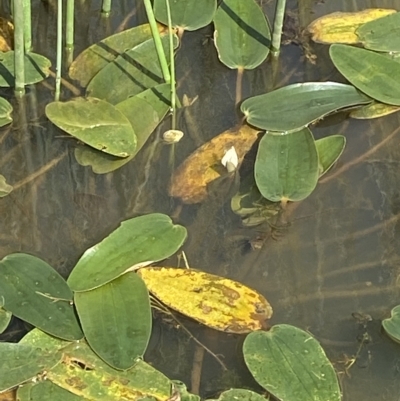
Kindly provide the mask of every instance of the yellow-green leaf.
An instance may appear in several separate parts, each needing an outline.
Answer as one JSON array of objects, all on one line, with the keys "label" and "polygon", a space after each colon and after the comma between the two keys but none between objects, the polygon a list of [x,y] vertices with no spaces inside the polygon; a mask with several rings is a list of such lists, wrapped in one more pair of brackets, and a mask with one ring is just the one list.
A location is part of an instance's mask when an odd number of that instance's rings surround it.
[{"label": "yellow-green leaf", "polygon": [[384,9],[376,8],[374,9],[368,9],[358,12],[337,12],[326,15],[315,20],[308,26],[307,30],[312,36],[312,40],[316,42],[329,44],[334,43],[356,44],[361,41],[355,31],[365,23],[385,16],[397,12],[393,9]]},{"label": "yellow-green leaf", "polygon": [[142,278],[150,291],[162,302],[169,307],[206,325],[217,330],[233,333],[245,333],[265,328],[265,323],[272,315],[272,308],[266,299],[254,290],[238,282],[229,279],[192,269],[184,269],[168,267],[151,267],[139,269],[138,273]]},{"label": "yellow-green leaf", "polygon": [[350,113],[350,118],[361,119],[371,119],[385,116],[396,112],[400,110],[400,106],[390,105],[378,102],[374,102],[372,103],[358,108]]}]

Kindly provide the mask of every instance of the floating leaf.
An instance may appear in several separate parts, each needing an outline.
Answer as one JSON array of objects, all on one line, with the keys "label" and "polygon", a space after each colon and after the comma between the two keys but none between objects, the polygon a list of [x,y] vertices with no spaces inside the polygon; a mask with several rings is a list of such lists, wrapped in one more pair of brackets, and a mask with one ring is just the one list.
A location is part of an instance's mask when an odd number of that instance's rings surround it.
[{"label": "floating leaf", "polygon": [[50,265],[40,259],[30,255],[21,253],[7,255],[0,263],[0,293],[4,299],[4,308],[19,318],[55,336],[68,340],[77,340],[83,338],[72,304],[72,293],[65,281]]},{"label": "floating leaf", "polygon": [[245,333],[262,328],[267,320],[272,316],[272,308],[262,295],[238,282],[214,275],[191,269],[186,269],[159,267],[148,267],[140,269],[138,273],[143,279],[150,292],[154,294],[158,299],[169,307],[206,325],[217,330],[233,333]]},{"label": "floating leaf", "polygon": [[[81,86],[86,87],[92,78],[103,68],[121,54],[147,40],[153,38],[149,24],[143,24],[108,37],[84,50],[73,62],[69,69],[69,75],[71,79],[78,80]],[[166,29],[159,24],[158,29],[161,34]]]},{"label": "floating leaf", "polygon": [[400,43],[399,39],[400,31],[400,13],[397,12],[369,22],[359,27],[356,32],[364,47],[371,50],[385,52],[400,52]]},{"label": "floating leaf", "polygon": [[326,173],[336,162],[339,158],[343,151],[345,147],[346,142],[346,138],[342,135],[333,135],[314,141],[317,149],[319,161],[319,175],[320,177]]},{"label": "floating leaf", "polygon": [[132,154],[136,148],[136,137],[132,127],[128,119],[112,105],[107,102],[93,98],[79,98],[66,102],[55,102],[51,103],[46,106],[46,115],[54,124],[79,140],[96,149],[100,150],[105,153],[124,158]]},{"label": "floating leaf", "polygon": [[400,305],[398,305],[391,310],[391,317],[382,321],[382,324],[383,328],[389,337],[394,341],[400,343]]},{"label": "floating leaf", "polygon": [[[4,332],[7,328],[10,322],[12,317],[12,313],[0,307],[0,334]],[[0,300],[1,302],[1,298],[0,296]]]},{"label": "floating leaf", "polygon": [[265,94],[249,98],[244,101],[241,106],[241,110],[244,114],[248,123],[254,126],[265,130],[281,132],[289,132],[296,131],[318,120],[331,113],[343,108],[360,104],[370,103],[371,99],[358,91],[353,86],[332,82],[308,82],[306,83],[289,85]]},{"label": "floating leaf", "polygon": [[376,8],[374,9],[368,9],[357,12],[336,12],[321,17],[313,21],[306,29],[312,34],[312,40],[316,42],[330,44],[335,43],[358,44],[360,40],[356,33],[357,28],[365,23],[382,17],[397,12],[393,9],[382,9]]},{"label": "floating leaf", "polygon": [[[110,103],[115,104],[122,102],[128,98],[164,82],[160,64],[153,39],[149,39],[118,57],[101,70],[90,82],[87,88],[87,95],[105,100]],[[168,64],[169,62],[169,38],[167,34],[161,37],[163,47],[166,54]],[[174,34],[174,47],[178,46],[178,39]]]},{"label": "floating leaf", "polygon": [[255,141],[257,140],[259,131],[252,128],[246,125],[242,125],[238,130],[228,130],[210,140],[195,151],[177,168],[173,175],[169,192],[171,196],[181,198],[184,203],[197,203],[203,201],[207,196],[207,185],[211,182],[223,175],[228,173],[221,163],[226,151],[233,146],[236,149],[240,165],[245,155],[251,148]]},{"label": "floating leaf", "polygon": [[220,394],[218,400],[208,400],[211,401],[234,401],[232,400],[239,401],[265,401],[266,399],[265,397],[250,390],[244,389],[235,389],[235,388],[223,392]]},{"label": "floating leaf", "polygon": [[11,185],[7,184],[6,180],[4,176],[0,175],[0,197],[3,197],[9,194],[13,189],[13,188]]},{"label": "floating leaf", "polygon": [[29,383],[19,387],[17,391],[17,400],[20,401],[85,401],[91,401],[86,398],[76,395],[60,387],[53,383],[49,380],[44,380],[36,383]]},{"label": "floating leaf", "polygon": [[19,342],[21,344],[25,344],[30,345],[36,348],[40,348],[41,350],[46,351],[50,353],[55,353],[59,350],[71,344],[71,342],[54,337],[36,328],[27,333]]},{"label": "floating leaf", "polygon": [[400,106],[400,67],[399,63],[384,56],[371,51],[350,46],[336,44],[331,46],[329,52],[332,60],[335,66],[343,76],[357,88],[372,98],[384,103]]},{"label": "floating leaf", "polygon": [[269,332],[261,331],[251,333],[246,337],[243,347],[244,358],[247,366],[257,382],[276,398],[285,401],[341,401],[341,394],[337,377],[334,369],[321,346],[310,334],[293,326],[283,324],[273,326]]},{"label": "floating leaf", "polygon": [[75,394],[86,398],[90,400],[103,401],[137,400],[146,398],[155,401],[167,401],[171,396],[171,383],[167,377],[143,361],[139,359],[135,365],[131,369],[124,371],[118,371],[110,367],[95,355],[88,345],[83,342],[79,342],[71,345],[63,349],[63,359],[59,364],[47,372],[47,378],[59,386]]},{"label": "floating leaf", "polygon": [[161,84],[145,91],[122,102],[114,106],[127,117],[131,124],[137,137],[137,145],[135,151],[128,157],[123,159],[119,158],[99,152],[92,148],[83,146],[79,147],[75,150],[75,156],[79,164],[84,166],[91,165],[94,172],[98,174],[104,174],[115,170],[126,164],[134,158],[141,149],[152,133],[166,115],[170,107],[170,84]]},{"label": "floating leaf", "polygon": [[12,119],[11,114],[13,110],[13,109],[10,103],[5,99],[1,97],[0,98],[0,127],[1,127],[12,122]]},{"label": "floating leaf", "polygon": [[57,353],[46,353],[39,349],[28,345],[0,342],[0,353],[1,357],[0,372],[0,392],[10,389],[27,381],[33,378],[40,373],[48,370],[55,366],[61,359],[61,354]]},{"label": "floating leaf", "polygon": [[[200,1],[196,0],[175,0],[170,2],[170,6],[172,25],[174,27],[180,28],[184,30],[191,31],[199,29],[207,25],[211,22],[216,10],[217,4],[216,0],[204,0]],[[154,13],[157,20],[165,25],[168,25],[167,10],[165,0],[154,0]]]},{"label": "floating leaf", "polygon": [[350,115],[351,118],[360,119],[368,119],[377,118],[394,113],[400,110],[400,106],[395,106],[377,102],[374,102],[370,104],[363,106],[351,112]]},{"label": "floating leaf", "polygon": [[[32,84],[42,81],[49,75],[51,63],[48,59],[38,54],[32,53],[25,53],[25,85]],[[15,82],[14,65],[14,51],[9,51],[5,53],[0,53],[0,87],[9,87],[14,86]]]},{"label": "floating leaf", "polygon": [[12,50],[14,46],[13,41],[14,43],[14,27],[12,23],[6,19],[1,17],[0,18],[0,51],[2,52],[6,52]]},{"label": "floating leaf", "polygon": [[214,21],[215,28],[214,39],[220,60],[228,67],[234,69],[253,69],[260,65],[267,57],[271,43],[271,36],[265,16],[259,5],[253,0],[223,0],[220,4],[215,14]]},{"label": "floating leaf", "polygon": [[96,289],[75,294],[75,303],[85,336],[92,349],[107,363],[117,369],[125,370],[133,366],[137,358],[142,357],[147,347],[151,332],[152,317],[149,296],[146,286],[136,273],[128,273]]},{"label": "floating leaf", "polygon": [[101,242],[87,250],[80,259],[68,278],[68,283],[74,291],[86,291],[96,288],[113,280],[131,268],[137,265],[143,266],[166,258],[175,253],[183,243],[187,234],[186,229],[179,225],[174,225],[167,215],[155,213],[126,220],[113,232]]},{"label": "floating leaf", "polygon": [[255,164],[255,180],[260,191],[263,196],[273,202],[290,201],[299,201],[309,196],[314,189],[317,183],[319,172],[319,166],[318,155],[314,139],[311,132],[308,128],[304,128],[303,130],[285,135],[268,133],[264,135],[260,142]]}]

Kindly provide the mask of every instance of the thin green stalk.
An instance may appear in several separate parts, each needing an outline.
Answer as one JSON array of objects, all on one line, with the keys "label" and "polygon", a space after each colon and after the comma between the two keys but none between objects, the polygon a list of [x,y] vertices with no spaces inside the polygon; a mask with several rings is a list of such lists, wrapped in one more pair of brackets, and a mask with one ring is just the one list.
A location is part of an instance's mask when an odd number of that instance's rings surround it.
[{"label": "thin green stalk", "polygon": [[169,35],[169,41],[170,63],[170,73],[171,79],[170,83],[171,91],[171,108],[172,116],[171,129],[174,130],[176,129],[176,88],[175,71],[174,48],[174,41],[172,27],[172,23],[169,0],[166,0],[167,19],[168,23]]},{"label": "thin green stalk", "polygon": [[23,8],[24,12],[24,42],[25,52],[30,52],[32,49],[32,45],[31,24],[31,0],[24,0],[24,4]]},{"label": "thin green stalk", "polygon": [[24,59],[24,4],[23,0],[14,0],[13,5],[14,36],[14,46],[15,50],[14,53],[15,75],[15,92],[16,96],[23,96],[25,92],[25,82]]},{"label": "thin green stalk", "polygon": [[66,15],[66,53],[67,63],[68,67],[72,62],[73,60],[74,38],[74,1],[76,0],[67,0]]},{"label": "thin green stalk", "polygon": [[55,101],[58,101],[60,97],[61,75],[62,59],[62,0],[58,0],[57,7],[57,46],[56,69],[56,74],[55,97]]},{"label": "thin green stalk", "polygon": [[286,0],[277,0],[275,15],[272,42],[271,50],[273,55],[278,55],[280,51],[281,38],[283,26],[284,14],[285,14]]},{"label": "thin green stalk", "polygon": [[111,0],[103,0],[102,7],[102,13],[106,15],[107,17],[110,14],[111,10]]},{"label": "thin green stalk", "polygon": [[155,19],[152,7],[150,0],[144,0],[145,9],[152,33],[153,38],[158,56],[160,63],[164,79],[166,83],[170,83],[171,79],[170,73],[165,53],[162,44],[161,38],[157,27],[157,23]]}]

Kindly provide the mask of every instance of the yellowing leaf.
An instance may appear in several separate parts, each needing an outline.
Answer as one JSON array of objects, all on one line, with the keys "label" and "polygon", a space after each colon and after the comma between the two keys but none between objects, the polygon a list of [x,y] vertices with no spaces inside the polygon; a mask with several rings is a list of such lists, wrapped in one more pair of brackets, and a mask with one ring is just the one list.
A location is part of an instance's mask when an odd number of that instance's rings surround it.
[{"label": "yellowing leaf", "polygon": [[5,19],[0,17],[0,51],[5,52],[6,52],[13,49],[13,42],[14,28],[13,24]]},{"label": "yellowing leaf", "polygon": [[214,275],[192,269],[185,269],[165,267],[150,267],[140,269],[138,273],[144,281],[149,291],[167,306],[209,327],[222,331],[233,333],[246,333],[264,328],[265,323],[272,315],[272,309],[269,303],[262,295],[238,282]]},{"label": "yellowing leaf", "polygon": [[245,155],[250,149],[257,138],[259,130],[244,125],[237,130],[229,130],[222,133],[203,145],[191,154],[178,168],[174,173],[170,188],[170,196],[181,198],[184,203],[198,203],[204,200],[207,196],[207,185],[214,180],[227,173],[226,169],[221,162],[226,152],[233,146],[236,150],[239,162],[241,163]]},{"label": "yellowing leaf", "polygon": [[334,43],[354,44],[359,43],[360,40],[355,32],[359,27],[365,23],[385,16],[397,12],[393,9],[384,9],[376,8],[374,9],[368,9],[358,12],[337,12],[326,15],[315,20],[309,25],[307,29],[312,35],[312,40],[316,42],[329,44]]},{"label": "yellowing leaf", "polygon": [[350,113],[350,118],[361,119],[371,119],[380,117],[394,113],[399,111],[400,107],[398,106],[381,103],[377,102],[373,102],[372,104],[366,105],[355,110]]}]

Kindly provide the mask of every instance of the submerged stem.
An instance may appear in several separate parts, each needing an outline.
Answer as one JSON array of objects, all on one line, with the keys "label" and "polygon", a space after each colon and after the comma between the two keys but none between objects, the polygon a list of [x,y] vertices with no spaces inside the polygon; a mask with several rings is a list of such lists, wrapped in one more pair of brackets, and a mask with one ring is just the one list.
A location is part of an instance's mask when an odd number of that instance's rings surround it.
[{"label": "submerged stem", "polygon": [[58,101],[60,97],[61,75],[62,53],[62,0],[58,0],[57,9],[57,48],[56,69],[56,73],[55,96],[55,101]]},{"label": "submerged stem", "polygon": [[13,3],[14,36],[14,46],[15,50],[14,55],[15,79],[15,94],[18,96],[22,96],[25,92],[25,86],[24,53],[24,4],[23,0],[14,0]]},{"label": "submerged stem", "polygon": [[271,50],[273,55],[277,56],[280,52],[281,38],[283,27],[284,13],[285,15],[286,0],[277,0],[275,15],[274,21],[274,25],[272,41]]},{"label": "submerged stem", "polygon": [[170,83],[171,91],[171,110],[172,116],[171,129],[174,130],[176,129],[176,89],[175,72],[174,49],[173,36],[172,23],[170,7],[169,0],[166,0],[167,18],[168,22],[169,38],[169,43],[170,65],[170,73],[171,79]]}]

